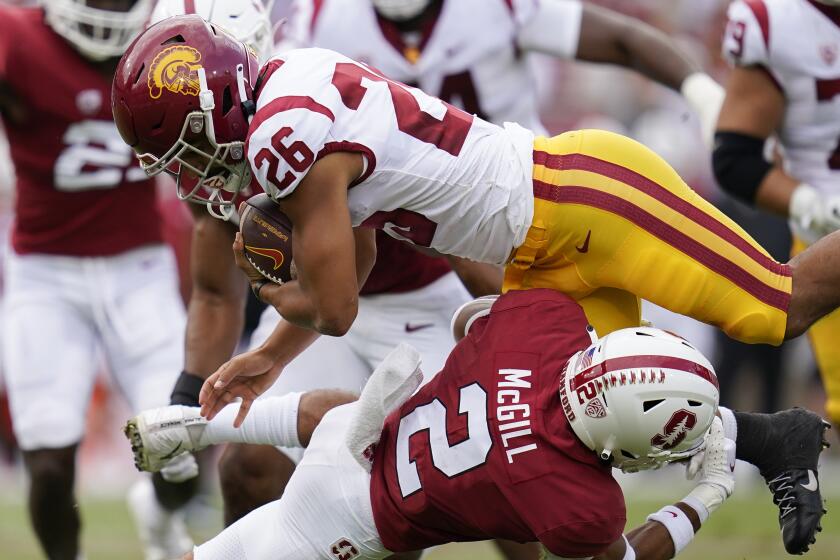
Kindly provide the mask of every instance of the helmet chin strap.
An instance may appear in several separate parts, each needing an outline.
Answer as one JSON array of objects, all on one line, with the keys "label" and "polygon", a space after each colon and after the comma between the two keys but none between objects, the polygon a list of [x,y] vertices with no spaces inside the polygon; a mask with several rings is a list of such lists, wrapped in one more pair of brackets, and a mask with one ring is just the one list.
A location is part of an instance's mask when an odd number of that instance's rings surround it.
[{"label": "helmet chin strap", "polygon": [[248,123],[250,124],[255,113],[255,101],[247,98],[247,93],[245,87],[244,64],[238,64],[236,68],[236,72],[237,88],[240,101]]}]

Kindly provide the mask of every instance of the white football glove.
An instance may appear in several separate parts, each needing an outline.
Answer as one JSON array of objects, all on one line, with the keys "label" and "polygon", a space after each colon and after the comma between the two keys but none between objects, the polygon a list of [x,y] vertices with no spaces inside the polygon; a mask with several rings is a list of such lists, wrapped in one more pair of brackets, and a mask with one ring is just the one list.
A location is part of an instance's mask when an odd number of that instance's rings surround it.
[{"label": "white football glove", "polygon": [[801,184],[794,191],[791,197],[789,208],[790,225],[794,233],[810,245],[822,237],[840,229],[840,196],[824,196],[815,188],[806,184]]},{"label": "white football glove", "polygon": [[680,90],[683,96],[698,116],[701,127],[703,140],[708,148],[712,149],[714,142],[714,135],[716,128],[718,116],[725,97],[725,89],[707,74],[702,72],[697,72],[690,75],[682,82]]},{"label": "white football glove", "polygon": [[189,452],[185,452],[176,456],[168,462],[165,466],[161,468],[160,472],[164,480],[171,483],[180,483],[198,476],[199,472],[199,466],[193,454]]},{"label": "white football glove", "polygon": [[699,475],[699,481],[693,490],[688,494],[687,498],[693,498],[704,506],[709,514],[718,508],[734,491],[735,481],[734,476],[736,443],[725,437],[722,422],[716,416],[705,439],[705,450],[692,457],[687,469],[688,478],[694,478]]}]

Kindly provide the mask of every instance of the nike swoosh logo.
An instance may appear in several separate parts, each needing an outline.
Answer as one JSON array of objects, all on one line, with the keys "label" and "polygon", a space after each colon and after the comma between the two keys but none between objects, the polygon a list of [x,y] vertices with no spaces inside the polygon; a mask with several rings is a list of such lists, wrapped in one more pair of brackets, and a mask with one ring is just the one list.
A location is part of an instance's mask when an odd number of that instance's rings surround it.
[{"label": "nike swoosh logo", "polygon": [[583,253],[587,253],[589,249],[589,245],[591,234],[591,230],[589,230],[585,239],[585,240],[582,245],[578,247],[578,246],[575,247],[578,252]]},{"label": "nike swoosh logo", "polygon": [[808,470],[808,475],[809,477],[808,484],[802,484],[800,485],[807,490],[812,491],[818,491],[818,483],[817,479],[813,470]]},{"label": "nike swoosh logo", "polygon": [[162,457],[162,459],[166,460],[171,458],[175,456],[180,449],[181,449],[183,442],[178,442],[178,445],[169,453]]},{"label": "nike swoosh logo", "polygon": [[405,332],[409,333],[434,326],[434,323],[429,323],[413,325],[409,323],[405,323]]},{"label": "nike swoosh logo", "polygon": [[670,511],[666,511],[675,518],[679,517],[678,516],[678,514],[674,512]]}]

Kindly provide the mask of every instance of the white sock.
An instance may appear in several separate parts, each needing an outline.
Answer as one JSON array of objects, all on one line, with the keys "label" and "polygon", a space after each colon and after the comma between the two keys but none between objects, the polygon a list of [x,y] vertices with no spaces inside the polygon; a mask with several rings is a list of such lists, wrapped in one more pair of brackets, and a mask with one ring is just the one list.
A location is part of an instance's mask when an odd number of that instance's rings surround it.
[{"label": "white sock", "polygon": [[718,410],[720,414],[723,426],[725,437],[733,441],[737,441],[737,424],[733,411],[727,408],[720,406]]},{"label": "white sock", "polygon": [[298,411],[300,399],[303,393],[290,393],[280,397],[270,397],[256,400],[239,429],[234,427],[233,423],[239,410],[239,403],[232,403],[223,408],[215,417],[204,426],[199,440],[201,447],[223,443],[237,443],[262,444],[289,447],[302,447],[298,435]]}]

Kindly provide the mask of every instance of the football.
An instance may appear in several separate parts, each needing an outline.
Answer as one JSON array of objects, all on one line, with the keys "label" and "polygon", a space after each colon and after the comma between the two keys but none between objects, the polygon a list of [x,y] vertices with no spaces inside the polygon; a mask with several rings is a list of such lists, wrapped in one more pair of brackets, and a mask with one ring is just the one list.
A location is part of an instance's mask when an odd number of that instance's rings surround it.
[{"label": "football", "polygon": [[289,219],[266,194],[262,193],[245,201],[240,208],[240,230],[245,247],[246,258],[267,280],[280,284],[292,279],[292,225]]}]

